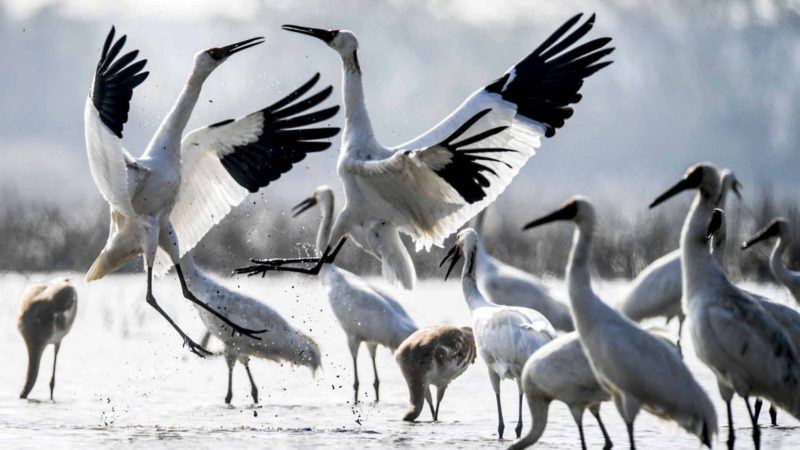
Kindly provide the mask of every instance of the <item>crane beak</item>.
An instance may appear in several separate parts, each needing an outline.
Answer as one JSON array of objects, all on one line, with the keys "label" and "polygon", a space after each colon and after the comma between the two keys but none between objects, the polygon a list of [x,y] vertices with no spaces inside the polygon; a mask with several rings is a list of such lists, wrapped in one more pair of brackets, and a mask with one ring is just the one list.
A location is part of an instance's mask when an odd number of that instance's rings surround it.
[{"label": "crane beak", "polygon": [[337,30],[327,30],[295,25],[291,25],[287,24],[282,26],[283,30],[294,32],[311,36],[319,39],[329,44],[335,37],[338,32]]},{"label": "crane beak", "polygon": [[210,50],[209,53],[217,60],[225,59],[231,55],[265,42],[264,37],[256,37],[226,46]]},{"label": "crane beak", "polygon": [[698,176],[694,175],[700,171],[695,171],[688,175],[654,200],[649,206],[650,210],[668,199],[686,190],[697,188],[702,180],[702,175]]},{"label": "crane beak", "polygon": [[742,245],[742,249],[746,249],[759,242],[779,235],[780,229],[780,224],[777,220],[773,220],[763,228],[754,234],[750,239],[745,241]]},{"label": "crane beak", "polygon": [[720,229],[724,220],[725,221],[723,209],[715,208],[712,214],[712,216],[707,228],[707,239],[711,239]]},{"label": "crane beak", "polygon": [[556,221],[565,220],[571,220],[576,217],[578,209],[576,201],[570,201],[559,209],[551,213],[527,223],[523,228],[523,230],[527,230],[533,228]]},{"label": "crane beak", "polygon": [[452,271],[456,265],[461,256],[461,253],[457,244],[454,244],[450,250],[442,260],[439,265],[441,268],[449,259],[451,262],[447,272],[446,273],[444,280],[447,280]]},{"label": "crane beak", "polygon": [[292,208],[292,213],[293,211],[292,217],[296,217],[309,209],[313,207],[317,204],[317,198],[312,196],[304,200]]}]

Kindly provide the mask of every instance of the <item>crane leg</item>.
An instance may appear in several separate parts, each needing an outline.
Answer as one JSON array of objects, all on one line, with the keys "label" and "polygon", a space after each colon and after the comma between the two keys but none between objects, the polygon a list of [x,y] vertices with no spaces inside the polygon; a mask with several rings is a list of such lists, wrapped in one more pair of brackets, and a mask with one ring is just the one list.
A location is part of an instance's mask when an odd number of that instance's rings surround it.
[{"label": "crane leg", "polygon": [[249,361],[244,364],[251,386],[251,395],[255,404],[259,404],[258,395],[258,389],[253,377],[251,371],[249,367]]},{"label": "crane leg", "polygon": [[600,428],[604,438],[605,443],[603,449],[604,450],[608,450],[612,448],[613,444],[602,420],[599,411],[599,404],[589,408],[590,412],[595,418]]},{"label": "crane leg", "polygon": [[520,438],[523,425],[523,413],[522,409],[523,399],[523,392],[521,383],[518,377],[518,390],[519,388],[518,397],[518,422],[515,428],[516,438]]},{"label": "crane leg", "polygon": [[379,389],[380,383],[377,369],[376,364],[376,356],[377,344],[373,343],[368,343],[367,346],[371,358],[374,375],[374,380],[373,385],[375,393],[375,403],[379,402]]},{"label": "crane leg", "polygon": [[629,438],[630,448],[631,450],[635,450],[634,431],[634,426],[633,422],[628,422],[630,423],[626,423],[627,430]]},{"label": "crane leg", "polygon": [[53,394],[55,383],[55,377],[56,369],[57,357],[60,347],[60,343],[56,343],[54,346],[54,350],[53,369],[50,384],[50,400],[53,401]]},{"label": "crane leg", "polygon": [[750,404],[749,397],[745,397],[745,401],[747,408],[749,416],[750,415],[752,426],[752,436],[755,450],[760,450],[760,429],[757,421],[754,416],[753,411]]},{"label": "crane leg", "polygon": [[728,432],[727,447],[729,450],[733,450],[734,446],[735,438],[735,433],[732,414],[731,403],[731,399],[726,399],[726,406],[728,425]]},{"label": "crane leg", "polygon": [[[260,259],[250,258],[254,265],[235,269],[233,274],[245,274],[248,276],[254,276],[259,275],[263,278],[268,271],[280,271],[298,273],[312,275],[317,275],[320,271],[323,265],[327,263],[333,263],[347,238],[343,237],[334,249],[327,247],[320,258],[299,258],[300,261],[293,261],[289,259]],[[292,262],[312,262],[316,264],[309,268],[299,267],[289,267],[282,265]]]},{"label": "crane leg", "polygon": [[683,328],[685,317],[679,315],[678,320],[678,337],[676,343],[677,349],[682,358],[683,356],[681,343],[682,341],[682,336]]},{"label": "crane leg", "polygon": [[777,426],[777,410],[774,404],[770,404],[770,406],[769,410],[768,410],[772,426]]},{"label": "crane leg", "polygon": [[188,346],[191,352],[201,357],[204,357],[211,354],[210,352],[196,343],[187,335],[183,331],[161,307],[160,307],[152,293],[152,267],[150,264],[147,269],[147,294],[146,299],[147,303],[166,319],[171,326],[176,330],[183,339],[185,346]]},{"label": "crane leg", "polygon": [[236,359],[235,355],[231,353],[226,351],[224,355],[225,355],[226,362],[228,367],[228,384],[227,393],[225,399],[226,404],[230,405],[232,398],[232,384],[233,370],[235,365]]},{"label": "crane leg", "polygon": [[754,417],[756,421],[758,421],[763,404],[763,402],[761,398],[756,398],[756,399],[753,406],[754,406]]},{"label": "crane leg", "polygon": [[358,370],[357,361],[358,351],[361,343],[362,342],[356,339],[348,337],[348,342],[351,355],[353,363],[354,377],[354,382],[353,386],[354,392],[354,404],[358,404],[358,395],[359,385]]},{"label": "crane leg", "polygon": [[444,386],[440,386],[442,387],[437,386],[437,399],[436,406],[434,414],[434,421],[438,421],[438,417],[440,405],[446,390],[447,386],[446,385]]},{"label": "crane leg", "polygon": [[434,423],[436,420],[436,412],[434,408],[431,391],[430,389],[430,385],[426,385],[425,390],[425,399],[429,406]]},{"label": "crane leg", "polygon": [[189,289],[186,281],[179,264],[174,265],[182,287],[184,297],[206,310],[221,320],[226,324],[232,328],[232,335],[237,332],[241,334],[257,340],[261,340],[261,338],[254,335],[267,332],[267,329],[258,330],[250,329],[237,325],[222,314],[205,303],[195,296]]},{"label": "crane leg", "polygon": [[232,332],[238,332],[243,335],[256,339],[261,339],[253,335],[265,332],[268,330],[254,330],[242,327],[236,324],[231,321],[221,313],[208,305],[191,292],[185,278],[180,265],[179,247],[178,243],[177,234],[171,224],[168,223],[160,227],[157,238],[159,245],[169,256],[175,266],[178,277],[181,285],[182,291],[184,297],[212,314],[231,327]]},{"label": "crane leg", "polygon": [[493,389],[495,392],[498,417],[498,426],[497,430],[499,439],[502,439],[505,426],[504,425],[501,402],[500,393],[500,380],[499,376],[490,370],[489,373]]}]

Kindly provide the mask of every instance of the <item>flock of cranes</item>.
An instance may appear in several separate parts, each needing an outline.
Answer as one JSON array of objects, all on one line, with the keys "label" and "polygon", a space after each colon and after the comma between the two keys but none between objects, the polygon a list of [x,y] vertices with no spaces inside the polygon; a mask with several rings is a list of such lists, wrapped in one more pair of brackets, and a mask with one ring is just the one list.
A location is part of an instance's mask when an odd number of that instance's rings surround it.
[{"label": "flock of cranes", "polygon": [[[590,199],[577,195],[553,212],[526,224],[525,230],[564,220],[575,226],[566,272],[568,301],[559,300],[540,280],[490,256],[481,239],[484,213],[541,144],[542,138],[552,137],[572,114],[585,79],[609,65],[610,37],[580,42],[593,27],[595,15],[582,22],[579,14],[563,24],[535,50],[495,80],[475,92],[447,118],[416,139],[393,148],[380,145],[373,132],[366,105],[356,36],[351,32],[287,25],[283,29],[317,38],[340,55],[343,71],[344,123],[337,172],[344,186],[345,205],[335,214],[333,190],[322,185],[293,209],[295,217],[316,205],[321,214],[314,257],[255,259],[234,273],[262,277],[278,271],[319,276],[335,316],[345,333],[353,362],[355,402],[359,396],[357,352],[365,342],[373,363],[375,401],[380,399],[380,384],[375,358],[378,345],[392,349],[409,389],[409,409],[403,419],[415,421],[427,402],[435,421],[447,386],[481,356],[496,396],[498,438],[505,434],[499,385],[504,378],[515,380],[519,391],[514,449],[535,444],[546,428],[549,403],[556,399],[569,405],[585,449],[582,416],[587,407],[600,425],[608,449],[612,444],[600,415],[600,403],[611,400],[627,426],[631,449],[635,447],[634,422],[642,409],[680,426],[709,448],[720,429],[712,401],[683,362],[681,346],[636,322],[653,317],[685,319],[696,356],[713,371],[727,408],[728,448],[734,445],[731,403],[734,394],[743,398],[752,420],[754,446],[759,447],[758,413],[762,398],[771,401],[771,418],[778,408],[800,419],[800,313],[744,290],[729,281],[723,267],[725,220],[721,210],[730,191],[739,196],[739,183],[733,173],[707,163],[695,164],[677,184],[653,201],[651,208],[686,190],[696,193],[682,230],[679,249],[656,261],[635,280],[629,295],[615,309],[593,291],[590,270],[592,240],[598,215]],[[246,367],[254,403],[260,399],[248,361],[251,356],[319,369],[322,360],[318,344],[266,304],[225,287],[194,264],[192,250],[206,233],[249,194],[269,185],[311,153],[326,150],[340,130],[325,123],[337,115],[339,106],[322,106],[332,92],[331,85],[313,92],[320,74],[265,109],[183,134],[204,82],[229,56],[264,42],[260,37],[197,53],[183,90],[139,159],[122,147],[122,135],[135,89],[149,76],[136,50],[122,54],[126,36],[116,39],[113,26],[101,50],[85,109],[86,143],[93,180],[111,209],[108,242],[86,275],[87,282],[101,278],[141,255],[147,279],[146,301],[173,326],[191,352],[203,357],[211,353],[195,342],[161,309],[152,290],[152,279],[174,267],[184,296],[193,303],[210,334],[222,341],[228,369],[227,404],[232,400],[232,371],[237,361]],[[449,236],[458,233],[440,267],[449,262],[445,280],[463,258],[462,291],[473,320],[470,327],[441,326],[421,329],[389,291],[335,265],[336,256],[348,240],[378,259],[386,281],[413,290],[418,275],[399,233],[411,236],[418,250],[443,245]],[[77,296],[68,279],[30,286],[23,299],[18,325],[29,350],[28,376],[20,397],[26,398],[34,386],[43,348],[53,343],[56,354],[76,315]],[[778,217],[744,243],[743,249],[774,237],[770,268],[800,302],[800,275],[787,269],[781,256],[789,243],[789,222]],[[524,396],[533,420],[528,434],[522,437]],[[475,228],[460,229],[475,216]],[[437,390],[435,407],[430,385]]]}]

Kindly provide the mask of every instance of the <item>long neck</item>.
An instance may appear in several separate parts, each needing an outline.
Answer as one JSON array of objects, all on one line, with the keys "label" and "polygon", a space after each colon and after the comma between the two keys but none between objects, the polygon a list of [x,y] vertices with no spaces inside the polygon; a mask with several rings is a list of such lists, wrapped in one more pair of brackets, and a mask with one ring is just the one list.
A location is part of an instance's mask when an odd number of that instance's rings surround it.
[{"label": "long neck", "polygon": [[343,67],[343,98],[345,106],[345,116],[344,141],[347,142],[357,141],[362,142],[374,142],[375,138],[367,110],[363,91],[362,76],[356,53],[356,51],[348,55],[342,55]]},{"label": "long neck", "polygon": [[[680,243],[684,294],[691,291],[690,287],[698,285],[704,280],[709,280],[709,271],[716,267],[721,272],[719,265],[714,262],[713,257],[709,251],[707,241],[707,230],[714,206],[714,202],[700,191],[698,191],[682,228]],[[691,296],[683,295],[687,299]]]},{"label": "long neck", "polygon": [[489,208],[484,208],[481,212],[476,215],[474,220],[473,227],[472,227],[479,236],[483,237],[483,233],[486,211]]},{"label": "long neck", "polygon": [[784,263],[782,257],[785,250],[788,246],[787,241],[781,237],[778,237],[771,253],[770,264],[771,269],[775,277],[783,284],[789,286],[797,282],[793,280],[794,276]]},{"label": "long neck", "polygon": [[333,217],[334,203],[332,196],[330,201],[323,202],[321,205],[321,218],[316,239],[316,247],[319,254],[321,255],[329,244],[329,240],[331,231]]},{"label": "long neck", "polygon": [[167,139],[174,139],[179,142],[182,134],[187,125],[200,94],[204,82],[209,74],[207,71],[201,71],[194,68],[190,74],[182,90],[172,108],[161,123],[153,139],[154,143]]},{"label": "long neck", "polygon": [[594,225],[591,220],[586,220],[576,225],[576,229],[573,236],[573,240],[566,272],[569,296],[574,313],[579,316],[597,299],[591,287],[590,258],[591,246],[593,237]]},{"label": "long neck", "polygon": [[492,304],[486,300],[480,292],[478,288],[475,274],[478,256],[477,251],[473,250],[474,251],[466,252],[464,266],[462,270],[462,288],[464,297],[471,311],[484,306],[489,306]]}]

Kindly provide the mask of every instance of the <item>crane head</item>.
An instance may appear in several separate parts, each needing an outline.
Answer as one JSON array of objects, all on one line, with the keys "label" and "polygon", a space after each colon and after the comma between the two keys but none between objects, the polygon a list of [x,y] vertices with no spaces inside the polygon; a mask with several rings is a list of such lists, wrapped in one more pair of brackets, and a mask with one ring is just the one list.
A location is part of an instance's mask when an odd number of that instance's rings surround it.
[{"label": "crane head", "polygon": [[318,38],[342,55],[348,54],[352,54],[358,49],[358,42],[356,36],[351,32],[347,30],[329,29],[321,29],[303,26],[293,25],[283,25],[282,29]]},{"label": "crane head", "polygon": [[653,208],[670,198],[684,191],[692,189],[699,189],[704,198],[713,200],[716,203],[720,193],[721,183],[721,178],[719,169],[711,163],[698,163],[689,168],[681,180],[655,199],[648,207]]}]

